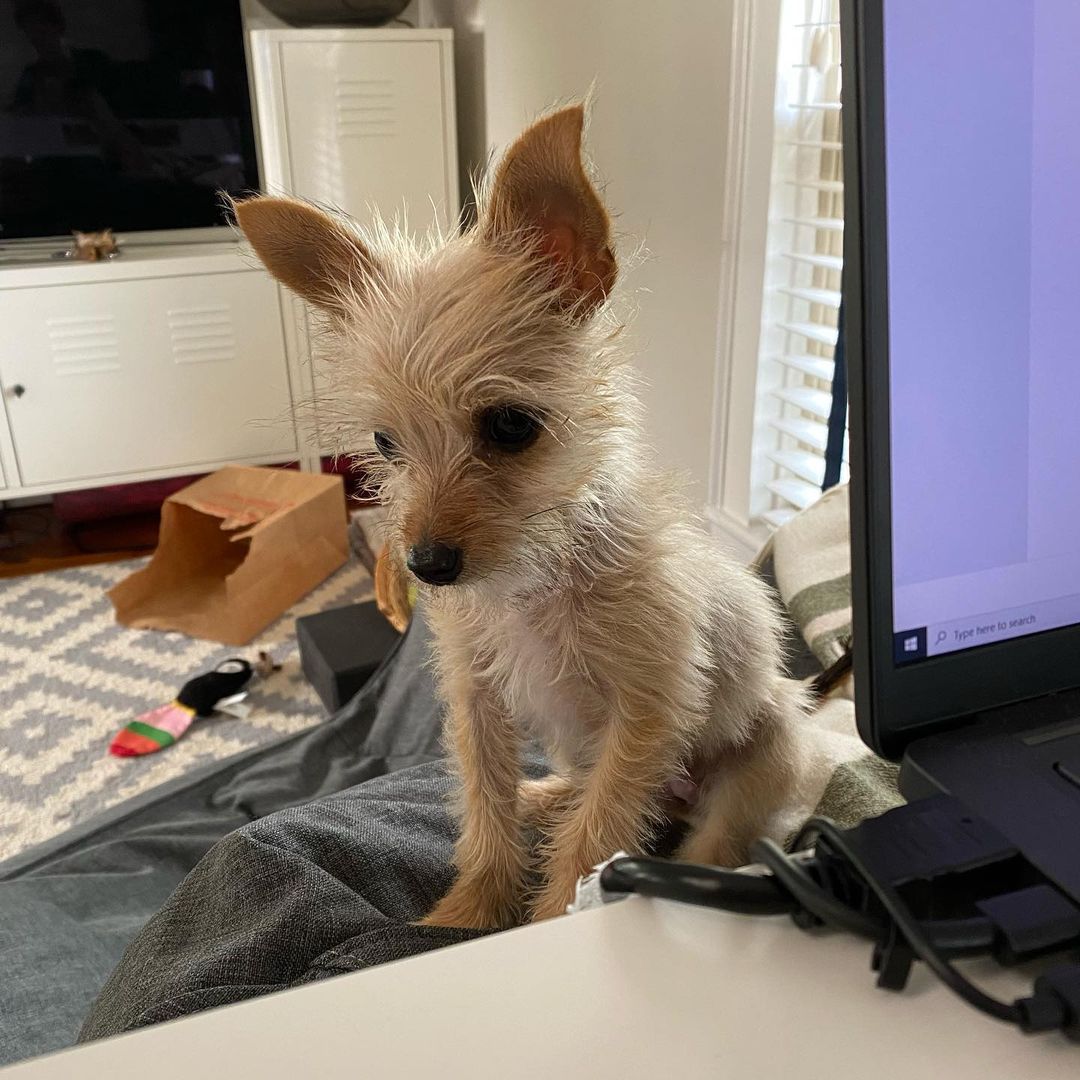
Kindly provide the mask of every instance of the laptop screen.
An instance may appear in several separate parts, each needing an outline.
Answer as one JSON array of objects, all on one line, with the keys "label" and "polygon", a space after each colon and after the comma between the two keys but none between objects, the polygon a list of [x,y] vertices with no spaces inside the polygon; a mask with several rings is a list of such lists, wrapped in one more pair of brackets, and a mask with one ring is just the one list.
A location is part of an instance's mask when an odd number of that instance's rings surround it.
[{"label": "laptop screen", "polygon": [[1080,40],[1080,3],[1070,0],[885,0],[884,24],[892,498],[894,653],[897,664],[1080,623],[1080,122],[1077,117],[1077,44]]}]

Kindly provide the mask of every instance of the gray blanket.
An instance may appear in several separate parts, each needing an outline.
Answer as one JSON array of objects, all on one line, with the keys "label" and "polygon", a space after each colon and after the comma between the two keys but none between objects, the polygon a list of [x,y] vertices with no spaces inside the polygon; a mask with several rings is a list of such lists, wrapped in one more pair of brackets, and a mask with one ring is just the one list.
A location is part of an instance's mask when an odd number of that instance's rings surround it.
[{"label": "gray blanket", "polygon": [[446,809],[449,781],[445,764],[436,762],[385,777],[305,807],[285,810],[231,832],[210,851],[135,939],[91,1009],[79,1037],[85,1041],[233,1003],[273,991],[372,966],[478,936],[480,931],[413,926],[450,886],[453,828]]},{"label": "gray blanket", "polygon": [[[167,906],[139,935],[86,1024],[85,1036],[101,1035],[258,993],[320,972],[331,973],[342,943],[365,930],[374,937],[370,962],[392,957],[411,930],[388,934],[386,926],[414,917],[448,885],[451,826],[442,807],[448,781],[443,766],[430,765],[388,787],[351,791],[365,780],[441,758],[439,714],[429,677],[417,677],[428,655],[427,636],[418,622],[359,696],[329,722],[156,790],[0,866],[0,1065],[71,1045],[89,1008],[134,936],[163,904]],[[173,897],[169,895],[216,842],[238,830]],[[199,952],[200,937],[213,930],[224,939],[217,951]],[[315,859],[303,867],[295,852],[303,838]],[[432,934],[410,947],[411,951],[455,938]],[[183,925],[179,915],[189,897],[196,925]],[[302,955],[280,956],[285,941],[301,942]],[[257,896],[249,882],[274,881],[273,889]],[[364,857],[380,863],[380,872],[363,876]],[[153,955],[152,978],[139,968],[142,958]],[[322,799],[302,814],[286,808]],[[320,911],[332,921],[319,927]]]}]

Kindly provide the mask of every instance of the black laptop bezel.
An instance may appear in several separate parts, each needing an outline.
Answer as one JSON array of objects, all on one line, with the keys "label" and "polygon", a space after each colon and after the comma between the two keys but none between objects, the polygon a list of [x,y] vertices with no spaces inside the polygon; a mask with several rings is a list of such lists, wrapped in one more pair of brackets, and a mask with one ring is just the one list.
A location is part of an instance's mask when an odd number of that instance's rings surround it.
[{"label": "black laptop bezel", "polygon": [[878,753],[898,760],[913,738],[970,721],[978,711],[1033,698],[1080,685],[1080,624],[898,665],[894,659],[892,574],[887,258],[885,138],[883,23],[883,0],[841,0],[842,53],[844,58],[843,113],[845,204],[844,270],[845,352],[849,373],[850,483],[854,674],[858,728],[863,739]]}]

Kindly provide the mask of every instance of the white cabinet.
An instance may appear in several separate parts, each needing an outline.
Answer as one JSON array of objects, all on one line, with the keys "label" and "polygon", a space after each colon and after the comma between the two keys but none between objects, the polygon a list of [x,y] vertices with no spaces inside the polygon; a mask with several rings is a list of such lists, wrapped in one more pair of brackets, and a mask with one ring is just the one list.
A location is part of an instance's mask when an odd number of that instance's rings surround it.
[{"label": "white cabinet", "polygon": [[[252,31],[250,41],[265,191],[292,195],[343,211],[365,224],[377,213],[387,220],[403,215],[411,232],[423,233],[436,221],[447,227],[456,223],[458,212],[456,137],[453,100],[452,32],[448,30],[301,29]],[[316,353],[312,365],[316,424],[323,385],[322,363]],[[309,341],[306,315],[298,301],[293,306],[303,341]],[[338,449],[319,436],[316,443],[324,451]]]},{"label": "white cabinet", "polygon": [[455,221],[458,210],[456,141],[453,106],[452,35],[449,30],[301,30],[254,30],[250,36],[264,187],[268,192],[287,193],[344,211],[361,221],[369,221],[375,208],[387,219],[405,209],[411,230],[425,231],[437,214],[444,223]]},{"label": "white cabinet", "polygon": [[287,91],[285,103],[286,131],[292,159],[292,189],[295,194],[343,209],[360,220],[369,220],[374,207],[386,216],[408,210],[419,228],[427,228],[437,207],[445,217],[451,198],[439,43],[430,41],[400,42],[339,41],[328,44],[288,41],[281,45],[282,74]]},{"label": "white cabinet", "polygon": [[64,266],[6,272],[0,295],[0,372],[6,427],[0,449],[9,486],[41,491],[200,470],[231,461],[294,460],[299,456],[290,377],[277,287],[228,244],[228,254],[184,260],[141,258],[134,252],[107,266]]}]

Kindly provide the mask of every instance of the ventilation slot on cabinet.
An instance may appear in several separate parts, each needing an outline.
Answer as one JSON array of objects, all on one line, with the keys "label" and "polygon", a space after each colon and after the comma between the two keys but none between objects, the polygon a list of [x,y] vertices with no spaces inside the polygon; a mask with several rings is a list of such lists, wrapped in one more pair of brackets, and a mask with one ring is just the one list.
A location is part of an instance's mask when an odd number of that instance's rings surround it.
[{"label": "ventilation slot on cabinet", "polygon": [[227,362],[236,359],[236,344],[230,307],[224,305],[171,309],[167,312],[174,361],[179,364],[218,362]]},{"label": "ventilation slot on cabinet", "polygon": [[396,92],[392,78],[336,78],[335,83],[335,118],[338,136],[344,138],[377,138],[394,137],[398,134]]},{"label": "ventilation slot on cabinet", "polygon": [[119,346],[115,333],[113,316],[107,315],[88,315],[84,316],[52,317],[46,319],[46,327],[55,371],[58,376],[75,376],[120,370]]}]

